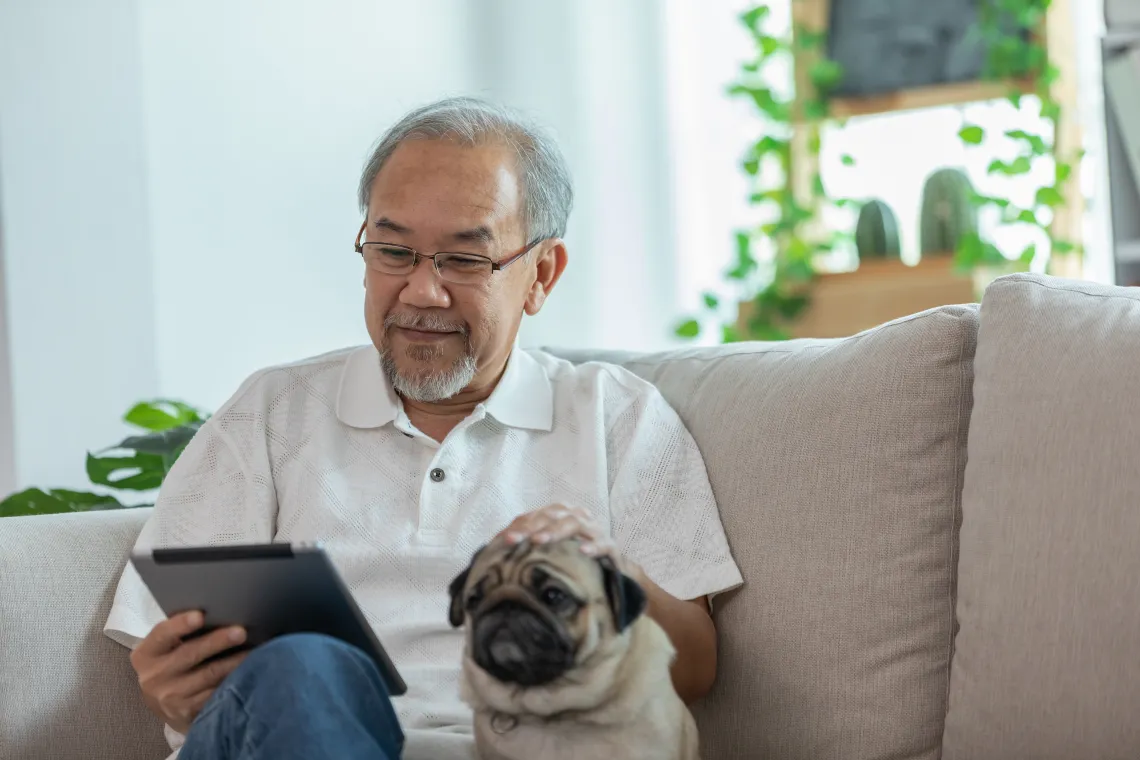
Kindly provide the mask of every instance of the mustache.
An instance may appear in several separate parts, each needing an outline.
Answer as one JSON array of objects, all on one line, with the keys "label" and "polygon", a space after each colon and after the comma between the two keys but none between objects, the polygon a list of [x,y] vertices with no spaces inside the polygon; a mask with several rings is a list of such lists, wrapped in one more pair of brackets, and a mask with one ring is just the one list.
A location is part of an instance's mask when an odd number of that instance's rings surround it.
[{"label": "mustache", "polygon": [[384,326],[386,330],[396,327],[406,329],[437,332],[456,332],[466,337],[469,333],[469,329],[465,322],[457,321],[451,321],[439,315],[429,313],[419,314],[394,313],[385,317]]}]

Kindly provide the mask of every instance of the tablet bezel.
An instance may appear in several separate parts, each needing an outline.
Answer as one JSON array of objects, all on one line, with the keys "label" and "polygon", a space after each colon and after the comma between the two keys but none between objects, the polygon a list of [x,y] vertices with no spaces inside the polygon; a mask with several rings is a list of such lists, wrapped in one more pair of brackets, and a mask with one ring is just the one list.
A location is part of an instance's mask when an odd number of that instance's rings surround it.
[{"label": "tablet bezel", "polygon": [[[162,548],[131,554],[131,562],[167,617],[196,608],[206,615],[202,632],[236,624],[259,632],[252,646],[288,633],[322,633],[358,647],[376,663],[391,697],[406,694],[407,686],[366,619],[325,551],[317,544],[268,543],[256,544]],[[298,581],[311,590],[319,590],[320,598],[303,602],[327,619],[297,624],[297,609],[265,609],[230,615],[211,612],[243,606],[242,601],[271,594],[282,595],[285,588]],[[203,585],[201,575],[215,575],[227,570],[225,584]],[[270,591],[265,582],[265,575],[276,578]],[[258,563],[257,573],[250,573],[248,563]]]}]

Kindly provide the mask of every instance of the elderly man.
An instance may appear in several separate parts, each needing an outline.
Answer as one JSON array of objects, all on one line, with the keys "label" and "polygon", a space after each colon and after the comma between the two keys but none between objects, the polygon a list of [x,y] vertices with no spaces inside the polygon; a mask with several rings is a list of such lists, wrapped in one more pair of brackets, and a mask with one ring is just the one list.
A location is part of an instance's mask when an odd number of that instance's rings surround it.
[{"label": "elderly man", "polygon": [[364,217],[355,246],[364,264],[365,318],[372,343],[257,372],[201,429],[170,473],[136,547],[320,540],[409,685],[408,694],[390,700],[374,666],[361,652],[321,636],[285,637],[243,655],[215,658],[244,639],[240,628],[189,638],[203,623],[194,611],[166,619],[129,565],[123,573],[105,632],[129,648],[145,702],[166,725],[168,737],[184,758],[375,758],[468,756],[472,718],[456,693],[463,635],[448,626],[447,585],[480,546],[505,530],[512,540],[552,541],[577,535],[587,553],[619,553],[647,589],[649,614],[663,626],[679,652],[672,673],[677,692],[690,703],[708,691],[716,674],[716,638],[709,607],[711,596],[740,584],[699,452],[679,418],[652,386],[618,367],[595,363],[578,366],[515,344],[522,318],[539,312],[568,264],[563,235],[573,199],[569,175],[559,149],[544,132],[511,111],[472,99],[451,99],[411,112],[380,140],[363,173],[358,192]]}]

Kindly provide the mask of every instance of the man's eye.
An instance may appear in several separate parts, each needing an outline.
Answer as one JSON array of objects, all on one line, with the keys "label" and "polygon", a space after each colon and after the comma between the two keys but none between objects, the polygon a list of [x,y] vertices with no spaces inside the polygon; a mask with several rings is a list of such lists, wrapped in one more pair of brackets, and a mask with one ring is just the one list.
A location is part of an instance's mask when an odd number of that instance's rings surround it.
[{"label": "man's eye", "polygon": [[411,260],[413,256],[412,252],[404,249],[391,247],[380,247],[377,252],[379,256],[386,260],[394,262],[405,262]]},{"label": "man's eye", "polygon": [[445,267],[457,270],[476,270],[488,267],[489,263],[487,259],[472,256],[452,255],[448,255],[442,263]]}]

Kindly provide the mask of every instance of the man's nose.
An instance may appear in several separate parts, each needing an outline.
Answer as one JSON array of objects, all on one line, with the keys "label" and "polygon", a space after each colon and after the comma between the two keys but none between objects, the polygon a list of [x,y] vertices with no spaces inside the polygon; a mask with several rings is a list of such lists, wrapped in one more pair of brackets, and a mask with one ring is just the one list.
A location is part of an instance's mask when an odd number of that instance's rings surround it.
[{"label": "man's nose", "polygon": [[406,284],[400,295],[400,299],[402,303],[418,308],[447,308],[450,304],[450,294],[435,270],[433,261],[429,259],[420,259],[410,274],[406,275]]}]

